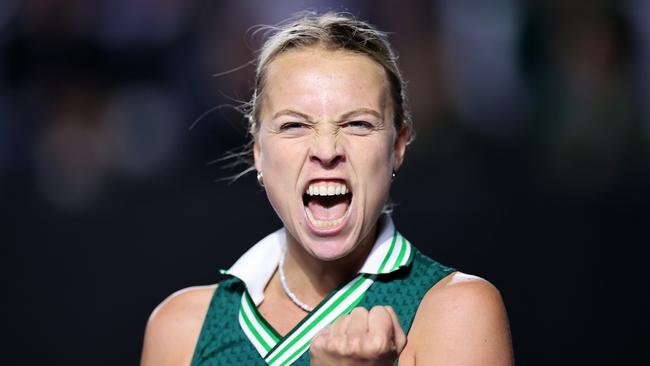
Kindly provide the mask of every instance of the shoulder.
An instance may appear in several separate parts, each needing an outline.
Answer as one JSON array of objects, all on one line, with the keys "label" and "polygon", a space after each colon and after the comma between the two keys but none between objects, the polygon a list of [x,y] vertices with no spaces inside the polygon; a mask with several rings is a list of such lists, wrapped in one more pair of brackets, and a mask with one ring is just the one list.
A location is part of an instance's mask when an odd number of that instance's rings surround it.
[{"label": "shoulder", "polygon": [[412,352],[418,362],[432,365],[447,364],[468,365],[473,364],[496,365],[512,365],[512,350],[507,315],[500,293],[494,285],[479,277],[459,272],[454,272],[441,280],[427,292],[419,306],[409,336],[409,342],[413,342]]},{"label": "shoulder", "polygon": [[149,318],[146,328],[141,365],[168,365],[189,364],[206,314],[217,285],[191,287],[178,291],[171,295],[155,308]]},{"label": "shoulder", "polygon": [[441,280],[426,293],[419,308],[429,313],[432,311],[469,311],[473,312],[480,311],[498,310],[503,304],[500,293],[497,288],[488,281],[480,277],[460,272],[453,272]]}]

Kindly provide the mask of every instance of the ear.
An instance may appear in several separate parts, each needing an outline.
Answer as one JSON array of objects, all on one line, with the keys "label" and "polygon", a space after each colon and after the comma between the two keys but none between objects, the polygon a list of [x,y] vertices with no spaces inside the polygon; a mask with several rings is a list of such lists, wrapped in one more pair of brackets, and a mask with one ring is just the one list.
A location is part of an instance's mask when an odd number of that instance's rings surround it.
[{"label": "ear", "polygon": [[407,122],[403,122],[398,132],[395,140],[394,151],[394,164],[393,171],[397,171],[401,166],[404,160],[406,147],[409,141],[411,127]]},{"label": "ear", "polygon": [[253,152],[254,164],[256,171],[260,172],[261,170],[261,152],[260,148],[259,137],[255,134],[253,141]]}]

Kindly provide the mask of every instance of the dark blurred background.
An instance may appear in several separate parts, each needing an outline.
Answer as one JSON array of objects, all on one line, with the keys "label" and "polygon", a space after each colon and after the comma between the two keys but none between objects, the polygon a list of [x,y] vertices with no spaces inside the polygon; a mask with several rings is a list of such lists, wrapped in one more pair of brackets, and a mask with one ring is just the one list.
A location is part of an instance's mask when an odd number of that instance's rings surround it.
[{"label": "dark blurred background", "polygon": [[3,364],[137,365],[147,316],[160,301],[179,288],[219,281],[218,269],[228,267],[249,246],[281,225],[251,174],[232,184],[219,180],[238,173],[212,161],[246,142],[244,119],[230,107],[219,108],[199,118],[214,107],[248,99],[253,78],[251,66],[218,77],[212,76],[248,63],[261,41],[246,30],[257,24],[275,24],[300,9],[348,11],[390,32],[409,85],[417,137],[394,184],[395,220],[402,232],[422,251],[443,263],[486,278],[498,286],[508,307],[517,362],[521,365],[576,364],[626,364],[645,351],[648,331],[648,289],[643,248],[650,243],[647,224],[650,213],[650,1],[305,1],[111,0],[0,0],[0,206],[4,319]]}]

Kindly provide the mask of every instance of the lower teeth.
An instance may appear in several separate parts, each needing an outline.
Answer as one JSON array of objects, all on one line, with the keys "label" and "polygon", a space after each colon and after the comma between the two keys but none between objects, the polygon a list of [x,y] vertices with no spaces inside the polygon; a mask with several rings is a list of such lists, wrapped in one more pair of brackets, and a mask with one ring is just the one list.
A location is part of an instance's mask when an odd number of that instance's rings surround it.
[{"label": "lower teeth", "polygon": [[343,218],[343,217],[337,219],[331,220],[319,220],[314,218],[309,208],[305,208],[308,216],[310,220],[314,225],[315,226],[319,228],[327,228],[334,227],[338,225],[342,222]]}]

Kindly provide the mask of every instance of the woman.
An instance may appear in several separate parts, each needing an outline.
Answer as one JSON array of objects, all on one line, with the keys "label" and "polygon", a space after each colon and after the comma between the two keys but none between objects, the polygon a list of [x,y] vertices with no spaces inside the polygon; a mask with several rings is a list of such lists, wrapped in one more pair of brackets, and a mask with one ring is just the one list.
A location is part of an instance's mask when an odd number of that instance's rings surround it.
[{"label": "woman", "polygon": [[405,148],[411,137],[411,124],[405,103],[404,84],[385,35],[365,23],[341,14],[309,15],[284,26],[268,39],[259,55],[256,84],[249,115],[255,169],[271,203],[285,227],[258,242],[226,272],[229,278],[214,286],[189,288],[173,294],[152,313],[146,332],[141,365],[187,365],[240,364],[389,365],[398,360],[400,365],[509,365],[513,362],[506,313],[498,291],[485,280],[455,271],[424,256],[395,230],[390,217],[384,211],[392,179],[404,160]]}]

